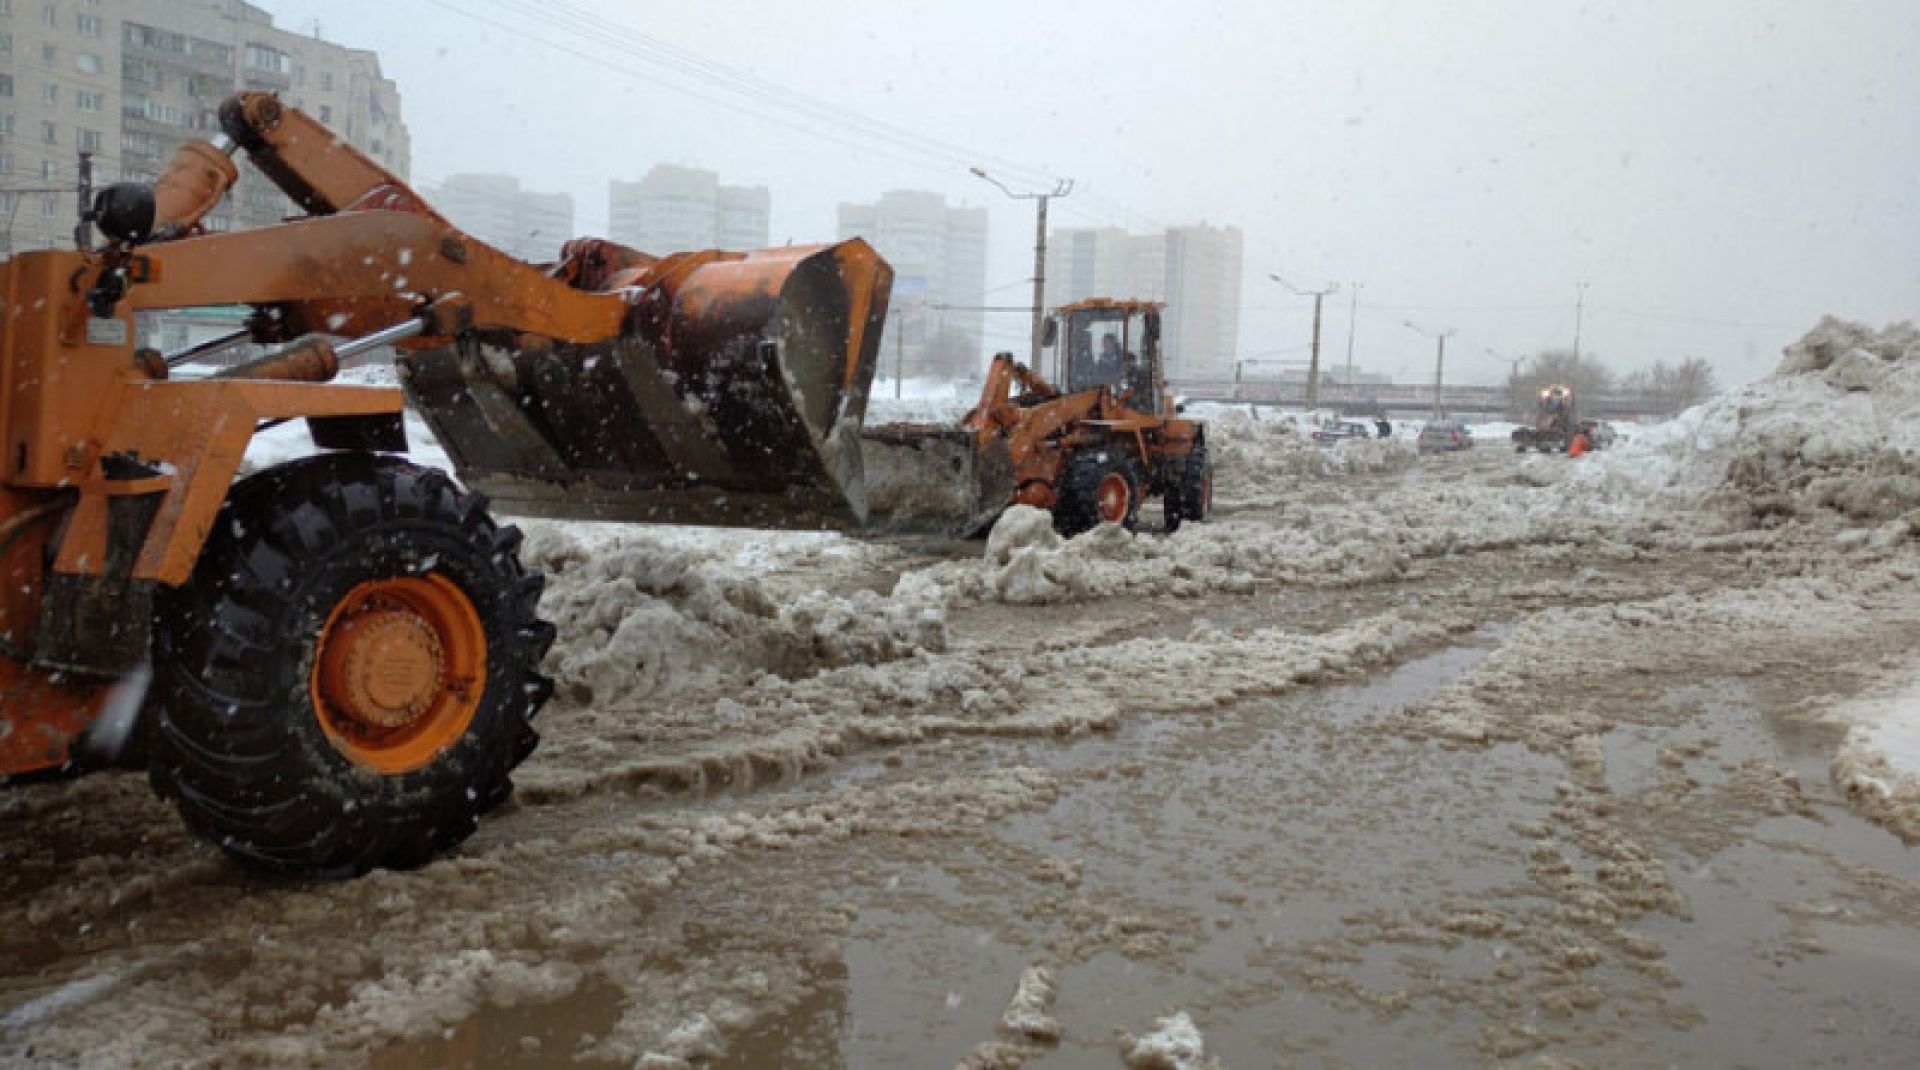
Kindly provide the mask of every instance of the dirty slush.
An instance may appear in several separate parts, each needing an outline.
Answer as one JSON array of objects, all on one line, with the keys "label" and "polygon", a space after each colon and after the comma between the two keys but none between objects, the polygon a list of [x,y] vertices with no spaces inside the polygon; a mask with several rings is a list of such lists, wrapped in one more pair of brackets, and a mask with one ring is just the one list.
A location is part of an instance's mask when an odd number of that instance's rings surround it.
[{"label": "dirty slush", "polygon": [[135,773],[32,785],[1,795],[0,1061],[41,1066],[1063,1067],[1904,1064],[1920,1046],[1908,995],[1920,961],[1920,592],[1920,332],[1825,321],[1789,350],[1777,373],[1593,457],[1518,456],[1500,447],[1422,458],[1398,440],[1317,448],[1271,412],[1212,410],[1217,517],[1167,535],[1108,526],[1063,542],[1041,512],[1011,509],[984,543],[527,523],[526,562],[550,577],[541,610],[560,630],[545,667],[558,684],[513,802],[461,849],[419,870],[328,884],[260,880],[189,836]]}]

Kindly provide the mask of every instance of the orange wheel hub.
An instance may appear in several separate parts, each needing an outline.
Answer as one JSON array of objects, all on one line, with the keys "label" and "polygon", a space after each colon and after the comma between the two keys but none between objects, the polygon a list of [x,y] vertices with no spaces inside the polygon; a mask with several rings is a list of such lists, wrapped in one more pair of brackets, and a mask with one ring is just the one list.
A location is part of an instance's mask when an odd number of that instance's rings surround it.
[{"label": "orange wheel hub", "polygon": [[1103,477],[1096,490],[1096,501],[1098,513],[1103,521],[1118,523],[1124,521],[1130,511],[1131,488],[1125,476],[1117,472],[1112,472]]},{"label": "orange wheel hub", "polygon": [[374,580],[357,585],[336,606],[321,630],[310,685],[316,717],[331,743],[351,761],[380,773],[399,774],[423,767],[465,734],[477,710],[485,687],[487,645],[483,623],[469,598],[453,582],[436,573],[424,576]]}]

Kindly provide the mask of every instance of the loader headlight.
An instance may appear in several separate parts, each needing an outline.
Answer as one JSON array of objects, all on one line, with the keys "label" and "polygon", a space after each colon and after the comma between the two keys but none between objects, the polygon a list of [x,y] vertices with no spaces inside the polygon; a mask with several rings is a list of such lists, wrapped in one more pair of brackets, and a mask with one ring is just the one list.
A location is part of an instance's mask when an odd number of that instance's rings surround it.
[{"label": "loader headlight", "polygon": [[107,186],[96,195],[91,210],[92,219],[100,231],[110,239],[131,244],[143,241],[151,236],[156,214],[156,200],[152,187],[143,183],[122,182]]}]

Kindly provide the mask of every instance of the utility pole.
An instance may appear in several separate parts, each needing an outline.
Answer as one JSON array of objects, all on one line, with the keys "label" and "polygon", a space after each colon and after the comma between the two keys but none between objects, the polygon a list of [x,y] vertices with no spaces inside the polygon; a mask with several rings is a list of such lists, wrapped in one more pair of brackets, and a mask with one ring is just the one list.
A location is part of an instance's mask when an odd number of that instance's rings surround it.
[{"label": "utility pole", "polygon": [[1402,321],[1408,328],[1424,336],[1435,338],[1437,342],[1433,403],[1433,418],[1437,420],[1444,415],[1442,403],[1445,343],[1447,338],[1456,333],[1455,329],[1449,328],[1432,335],[1410,321]]},{"label": "utility pole", "polygon": [[905,324],[904,309],[896,314],[899,321],[895,330],[896,346],[896,355],[894,381],[895,385],[894,396],[895,400],[900,400],[902,396],[902,387],[904,375],[904,342]]},{"label": "utility pole", "polygon": [[1442,397],[1445,343],[1447,339],[1453,332],[1449,330],[1438,335],[1438,345],[1436,359],[1434,394],[1434,419],[1438,420],[1443,416]]},{"label": "utility pole", "polygon": [[1509,375],[1505,383],[1509,396],[1509,410],[1512,415],[1524,418],[1526,406],[1518,400],[1518,368],[1530,358],[1524,355],[1520,357],[1509,357],[1489,347],[1483,347],[1484,354],[1509,365]]},{"label": "utility pole", "polygon": [[1357,311],[1357,301],[1361,283],[1355,281],[1350,297],[1349,329],[1347,342],[1345,379],[1350,402],[1357,397],[1354,380],[1353,358]]},{"label": "utility pole", "polygon": [[1320,290],[1300,290],[1275,273],[1269,273],[1269,278],[1296,294],[1302,296],[1311,296],[1314,300],[1314,313],[1311,342],[1310,368],[1307,385],[1306,406],[1310,412],[1319,406],[1320,346],[1323,298],[1339,291],[1339,284],[1333,283]]},{"label": "utility pole", "polygon": [[77,249],[84,252],[92,248],[92,151],[82,150],[78,153],[77,178],[77,215],[74,233],[74,240]]},{"label": "utility pole", "polygon": [[1013,200],[1029,199],[1036,201],[1036,225],[1034,287],[1029,368],[1039,369],[1042,350],[1045,300],[1045,268],[1048,202],[1051,198],[1069,196],[1074,182],[1070,178],[1057,181],[1052,191],[1017,193],[978,167],[971,167],[971,173],[995,186]]},{"label": "utility pole", "polygon": [[1588,285],[1586,281],[1576,283],[1576,324],[1573,345],[1573,356],[1577,365],[1581,355],[1581,340],[1583,323],[1584,301],[1584,295]]}]

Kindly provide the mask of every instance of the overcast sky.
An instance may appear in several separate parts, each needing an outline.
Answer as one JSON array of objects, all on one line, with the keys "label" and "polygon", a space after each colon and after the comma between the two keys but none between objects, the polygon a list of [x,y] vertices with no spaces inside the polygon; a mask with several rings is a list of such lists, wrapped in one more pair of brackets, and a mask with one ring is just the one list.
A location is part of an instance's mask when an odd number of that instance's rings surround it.
[{"label": "overcast sky", "polygon": [[[1694,354],[1714,360],[1729,383],[1763,375],[1790,341],[1826,311],[1876,323],[1920,316],[1920,0],[1654,0],[1624,3],[1516,2],[1019,0],[630,3],[594,0],[259,0],[285,26],[378,52],[401,90],[417,183],[464,171],[515,172],[535,188],[572,192],[581,232],[605,231],[607,178],[636,178],[660,161],[711,167],[727,182],[771,187],[774,242],[832,239],[835,204],[901,188],[928,189],[992,209],[987,304],[1022,304],[1031,267],[1032,213],[966,174],[973,161],[1019,185],[1070,175],[1078,185],[1054,210],[1060,225],[1230,223],[1246,232],[1241,351],[1252,360],[1303,356],[1312,305],[1266,279],[1277,271],[1298,285],[1361,282],[1356,363],[1406,377],[1431,376],[1433,344],[1414,331],[1453,328],[1447,378],[1494,380],[1506,371],[1497,358],[1572,343],[1576,284],[1588,283],[1584,347],[1623,369]],[[1329,299],[1325,343],[1335,361],[1345,359],[1348,293]],[[1024,319],[991,315],[989,344],[1021,349]],[[796,111],[795,93],[827,107]]]}]

